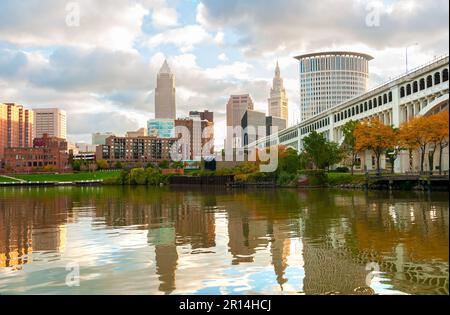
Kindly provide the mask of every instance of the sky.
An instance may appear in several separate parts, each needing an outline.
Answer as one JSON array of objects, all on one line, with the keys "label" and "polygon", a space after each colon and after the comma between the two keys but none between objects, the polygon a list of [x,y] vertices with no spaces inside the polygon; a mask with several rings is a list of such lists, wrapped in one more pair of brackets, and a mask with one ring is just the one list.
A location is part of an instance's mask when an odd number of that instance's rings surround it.
[{"label": "sky", "polygon": [[295,124],[299,118],[299,66],[294,57],[301,54],[329,50],[347,50],[370,54],[375,58],[370,64],[370,87],[374,87],[406,71],[406,47],[408,47],[409,68],[415,68],[449,51],[449,5],[447,0],[323,0],[317,1],[297,0],[95,0],[64,1],[60,0],[24,0],[18,1],[0,0],[0,102],[15,102],[30,108],[58,107],[68,111],[68,141],[90,143],[92,132],[113,132],[120,135],[146,126],[146,121],[154,116],[154,92],[157,72],[166,58],[176,76],[177,116],[186,117],[190,110],[209,110],[215,112],[215,133],[217,147],[222,146],[225,133],[225,112],[227,100],[231,94],[250,93],[255,101],[255,109],[267,112],[267,102],[276,62],[279,61],[289,100],[289,125]]}]

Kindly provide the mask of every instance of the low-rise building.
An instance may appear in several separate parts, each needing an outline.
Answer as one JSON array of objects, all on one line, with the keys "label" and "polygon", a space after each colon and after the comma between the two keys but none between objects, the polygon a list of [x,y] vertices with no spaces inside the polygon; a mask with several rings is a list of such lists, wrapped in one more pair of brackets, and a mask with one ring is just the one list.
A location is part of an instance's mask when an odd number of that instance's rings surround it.
[{"label": "low-rise building", "polygon": [[67,141],[64,139],[53,137],[49,137],[46,133],[40,138],[35,138],[33,142],[33,147],[19,147],[5,148],[4,155],[4,168],[5,172],[23,173],[37,172],[54,171],[62,172],[70,170],[69,159],[69,155],[67,152]]},{"label": "low-rise building", "polygon": [[107,160],[111,165],[118,162],[129,164],[138,163],[144,163],[157,162],[171,159],[171,151],[173,145],[177,139],[173,138],[158,138],[146,136],[147,137],[134,137],[136,138],[118,137],[113,136],[106,139],[106,144],[97,146],[96,155],[97,160]]}]

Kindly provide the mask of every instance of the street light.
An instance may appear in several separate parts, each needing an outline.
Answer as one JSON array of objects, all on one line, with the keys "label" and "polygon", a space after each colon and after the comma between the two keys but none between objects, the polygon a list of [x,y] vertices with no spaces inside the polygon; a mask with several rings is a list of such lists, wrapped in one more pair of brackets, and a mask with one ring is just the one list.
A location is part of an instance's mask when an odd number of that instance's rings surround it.
[{"label": "street light", "polygon": [[406,47],[406,73],[408,73],[408,49],[415,46],[418,46],[419,45],[417,42],[413,44]]}]

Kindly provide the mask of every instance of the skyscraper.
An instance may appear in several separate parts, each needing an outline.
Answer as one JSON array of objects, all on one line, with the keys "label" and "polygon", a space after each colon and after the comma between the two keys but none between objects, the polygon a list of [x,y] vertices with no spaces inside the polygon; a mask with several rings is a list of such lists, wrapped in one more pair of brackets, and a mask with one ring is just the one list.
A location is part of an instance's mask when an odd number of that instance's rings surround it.
[{"label": "skyscraper", "polygon": [[273,79],[273,86],[270,92],[270,98],[268,99],[269,115],[270,116],[282,118],[288,123],[288,100],[284,86],[283,79],[281,78],[280,69],[277,61],[275,72],[275,76]]},{"label": "skyscraper", "polygon": [[294,57],[300,61],[300,104],[301,120],[303,121],[308,119],[338,105],[347,100],[366,92],[368,84],[369,72],[369,61],[374,58],[363,53],[343,52],[321,52]]},{"label": "skyscraper", "polygon": [[157,76],[157,85],[155,91],[155,119],[176,119],[176,102],[175,95],[176,91],[175,86],[175,77],[170,68],[166,60],[165,60]]},{"label": "skyscraper", "polygon": [[51,108],[47,109],[34,109],[34,138],[41,138],[45,133],[50,137],[55,137],[63,139],[67,139],[67,132],[66,111],[56,108]]},{"label": "skyscraper", "polygon": [[33,111],[26,109],[21,105],[10,103],[0,103],[0,158],[3,154],[5,148],[31,147],[33,142],[32,136],[33,132]]},{"label": "skyscraper", "polygon": [[[244,115],[247,110],[253,110],[254,108],[253,100],[249,94],[242,95],[231,95],[229,100],[227,104],[227,127],[231,127],[235,128],[237,127],[241,127],[241,122]],[[231,143],[236,147],[240,147],[242,144],[242,135],[235,134],[232,139],[226,139],[232,141]]]}]

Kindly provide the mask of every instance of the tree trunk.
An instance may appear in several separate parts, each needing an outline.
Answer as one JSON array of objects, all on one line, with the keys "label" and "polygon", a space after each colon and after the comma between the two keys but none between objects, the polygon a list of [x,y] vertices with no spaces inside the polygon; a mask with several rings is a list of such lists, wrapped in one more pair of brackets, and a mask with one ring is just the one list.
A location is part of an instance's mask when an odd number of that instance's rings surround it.
[{"label": "tree trunk", "polygon": [[381,176],[379,175],[381,175],[380,164],[381,153],[379,154],[376,153],[377,165],[377,175]]},{"label": "tree trunk", "polygon": [[[429,164],[429,168],[430,174],[431,175],[433,174],[434,162],[434,157],[436,149],[435,149],[431,151],[430,151],[428,155]],[[436,148],[436,146],[434,147]]]},{"label": "tree trunk", "polygon": [[392,158],[391,161],[391,174],[394,174],[394,168],[395,159],[393,160]]},{"label": "tree trunk", "polygon": [[425,153],[425,148],[421,148],[421,161],[420,172],[422,175],[424,171],[424,167]]}]

